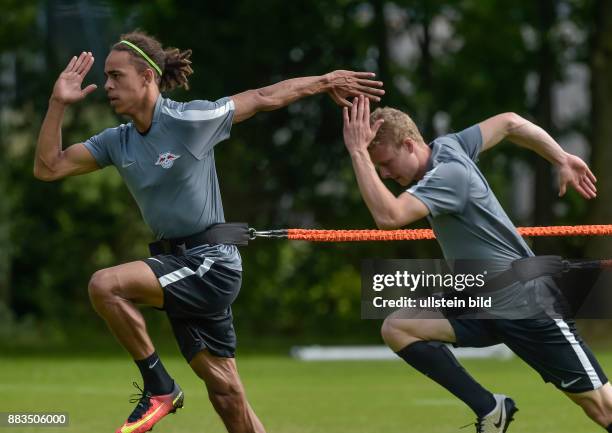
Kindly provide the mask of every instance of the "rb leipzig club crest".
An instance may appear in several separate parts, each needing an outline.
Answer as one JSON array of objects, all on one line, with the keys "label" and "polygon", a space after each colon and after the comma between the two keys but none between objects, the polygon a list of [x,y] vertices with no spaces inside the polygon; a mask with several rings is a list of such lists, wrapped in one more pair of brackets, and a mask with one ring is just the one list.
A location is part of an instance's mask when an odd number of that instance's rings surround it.
[{"label": "rb leipzig club crest", "polygon": [[154,165],[160,165],[162,168],[167,169],[171,168],[173,165],[175,160],[181,157],[181,155],[177,155],[173,154],[170,152],[166,152],[160,154],[157,161]]}]

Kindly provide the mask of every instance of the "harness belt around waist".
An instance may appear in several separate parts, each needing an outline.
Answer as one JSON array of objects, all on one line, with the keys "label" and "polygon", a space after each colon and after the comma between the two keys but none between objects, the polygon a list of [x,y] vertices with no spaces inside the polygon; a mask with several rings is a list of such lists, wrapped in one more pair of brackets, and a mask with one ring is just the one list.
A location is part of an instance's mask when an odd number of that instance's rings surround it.
[{"label": "harness belt around waist", "polygon": [[571,263],[560,256],[549,255],[523,258],[515,260],[511,264],[511,268],[496,275],[487,282],[484,287],[484,292],[493,292],[509,286],[519,281],[523,283],[530,281],[543,276],[552,276],[557,275],[572,268]]},{"label": "harness belt around waist", "polygon": [[205,244],[230,244],[240,246],[247,246],[250,238],[250,231],[247,223],[220,223],[212,225],[203,231],[186,237],[167,239],[162,239],[149,244],[149,251],[152,256],[160,254],[169,254],[184,255],[186,250]]}]

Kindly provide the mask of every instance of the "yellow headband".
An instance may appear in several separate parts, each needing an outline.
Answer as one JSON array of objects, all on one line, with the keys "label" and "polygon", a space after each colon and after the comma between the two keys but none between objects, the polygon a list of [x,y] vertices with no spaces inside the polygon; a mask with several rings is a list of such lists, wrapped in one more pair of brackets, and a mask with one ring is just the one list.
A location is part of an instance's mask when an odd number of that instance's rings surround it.
[{"label": "yellow headband", "polygon": [[134,44],[126,40],[121,40],[120,43],[126,44],[137,52],[156,70],[160,76],[161,78],[162,74],[162,70],[144,51]]}]

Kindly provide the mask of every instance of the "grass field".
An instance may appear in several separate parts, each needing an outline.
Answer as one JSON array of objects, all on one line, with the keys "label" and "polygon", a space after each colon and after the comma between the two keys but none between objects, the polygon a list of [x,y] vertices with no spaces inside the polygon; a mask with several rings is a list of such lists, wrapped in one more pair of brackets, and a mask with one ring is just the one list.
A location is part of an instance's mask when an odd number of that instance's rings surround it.
[{"label": "grass field", "polygon": [[[438,433],[457,432],[461,426],[474,421],[471,412],[449,394],[400,362],[301,362],[283,357],[262,357],[249,356],[239,359],[239,366],[250,400],[269,432],[300,433],[357,433],[374,432],[397,433]],[[56,357],[44,358],[12,357],[0,359],[0,411],[60,411],[69,413],[71,426],[59,428],[1,428],[7,432],[63,432],[114,432],[134,406],[127,401],[138,371],[128,358],[74,358]],[[581,410],[550,385],[545,385],[538,375],[517,359],[507,361],[471,361],[463,363],[484,385],[495,391],[509,394],[515,399],[520,410],[509,432],[550,433],[585,433],[602,431],[582,414]],[[180,358],[167,358],[163,361],[186,392],[185,407],[176,414],[165,419],[154,429],[156,433],[225,432],[223,426],[212,410],[202,383],[192,374],[188,366]],[[604,370],[612,371],[612,354],[599,354]],[[474,432],[472,426],[460,432]]]}]

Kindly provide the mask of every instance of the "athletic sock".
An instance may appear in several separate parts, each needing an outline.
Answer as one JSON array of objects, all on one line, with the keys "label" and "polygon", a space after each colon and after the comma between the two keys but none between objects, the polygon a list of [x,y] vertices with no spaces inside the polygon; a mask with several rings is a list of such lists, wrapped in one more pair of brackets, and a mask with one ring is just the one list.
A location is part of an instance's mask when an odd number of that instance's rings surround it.
[{"label": "athletic sock", "polygon": [[612,433],[612,424],[611,424],[607,427],[606,431],[607,429],[607,432],[611,432]]},{"label": "athletic sock", "polygon": [[469,406],[475,412],[478,417],[483,417],[491,412],[496,406],[496,401],[492,394],[475,381],[457,361],[444,343],[420,341],[410,344],[396,353],[410,365],[445,388]]},{"label": "athletic sock", "polygon": [[174,382],[164,367],[159,357],[155,351],[148,357],[141,360],[134,360],[139,369],[143,379],[143,389],[150,392],[153,395],[162,395],[170,393],[173,388]]}]

